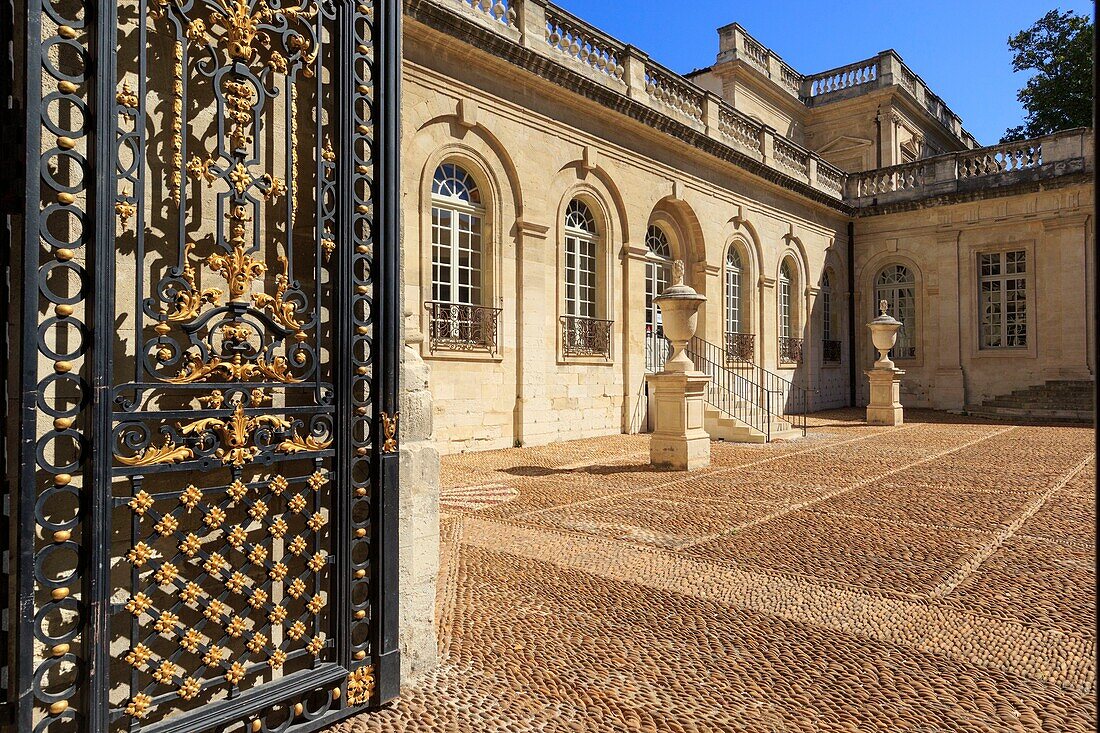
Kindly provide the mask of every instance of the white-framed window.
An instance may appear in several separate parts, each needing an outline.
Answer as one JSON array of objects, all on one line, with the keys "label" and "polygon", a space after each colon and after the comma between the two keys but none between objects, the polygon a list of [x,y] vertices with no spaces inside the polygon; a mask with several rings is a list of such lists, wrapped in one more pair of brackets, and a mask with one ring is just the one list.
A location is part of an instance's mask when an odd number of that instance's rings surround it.
[{"label": "white-framed window", "polygon": [[663,229],[656,225],[652,225],[647,228],[646,239],[647,254],[646,259],[646,327],[648,333],[659,332],[661,325],[661,313],[654,301],[669,286],[671,279],[671,249],[668,238]]},{"label": "white-framed window", "polygon": [[781,266],[778,284],[779,288],[778,295],[778,325],[780,338],[790,338],[792,334],[792,273],[789,260],[784,260]]},{"label": "white-framed window", "polygon": [[1027,348],[1027,256],[1025,250],[1010,251],[979,254],[980,316],[980,348],[985,349],[1010,348]]},{"label": "white-framed window", "polygon": [[599,240],[595,218],[587,204],[574,198],[568,205],[565,218],[565,302],[566,316],[593,319],[597,317],[597,257]]},{"label": "white-framed window", "polygon": [[828,341],[833,340],[832,305],[832,299],[831,282],[829,273],[827,270],[822,277],[821,287],[823,326],[823,340]]},{"label": "white-framed window", "polygon": [[911,359],[917,357],[916,335],[917,319],[916,283],[912,271],[903,264],[891,264],[881,270],[875,280],[875,296],[873,300],[873,317],[879,315],[879,306],[882,300],[887,302],[889,315],[902,322],[894,349],[890,353],[891,359]]},{"label": "white-framed window", "polygon": [[725,264],[725,329],[727,334],[743,333],[742,282],[743,270],[742,259],[736,247],[731,245],[728,249]]},{"label": "white-framed window", "polygon": [[482,305],[482,247],[484,212],[481,194],[476,182],[465,169],[452,163],[444,163],[436,169],[432,187],[432,301],[470,305]]}]

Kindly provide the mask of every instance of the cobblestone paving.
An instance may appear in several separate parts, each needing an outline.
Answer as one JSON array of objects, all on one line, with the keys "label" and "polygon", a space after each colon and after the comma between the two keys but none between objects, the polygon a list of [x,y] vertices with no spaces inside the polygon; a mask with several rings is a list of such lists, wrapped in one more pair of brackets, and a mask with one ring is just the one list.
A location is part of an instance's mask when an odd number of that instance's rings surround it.
[{"label": "cobblestone paving", "polygon": [[444,459],[443,553],[437,612],[443,667],[416,681],[391,708],[345,722],[334,731],[512,732],[545,731],[707,733],[711,731],[1047,732],[1096,730],[1094,474],[1091,429],[965,423],[944,415],[909,411],[902,429],[870,428],[851,410],[813,417],[808,439],[767,446],[714,444],[713,466],[687,475],[649,471],[646,436],[624,436],[545,447],[456,456]]}]

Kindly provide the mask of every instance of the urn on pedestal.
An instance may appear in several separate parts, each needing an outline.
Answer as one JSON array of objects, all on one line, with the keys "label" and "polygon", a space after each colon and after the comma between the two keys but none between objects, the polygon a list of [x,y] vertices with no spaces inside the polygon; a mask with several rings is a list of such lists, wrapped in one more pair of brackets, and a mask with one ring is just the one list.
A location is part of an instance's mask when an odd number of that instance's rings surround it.
[{"label": "urn on pedestal", "polygon": [[903,324],[888,314],[889,302],[883,299],[880,303],[880,315],[867,324],[871,331],[873,345],[879,353],[879,358],[874,364],[874,368],[865,372],[870,382],[870,400],[867,407],[867,420],[868,424],[895,426],[904,424],[903,407],[900,402],[900,381],[905,372],[895,368],[895,364],[889,357],[889,352],[896,344],[898,332]]},{"label": "urn on pedestal", "polygon": [[694,335],[698,324],[698,310],[707,298],[684,283],[684,264],[679,260],[673,264],[673,284],[653,300],[661,310],[663,329],[673,348],[673,354],[666,362],[663,371],[651,376],[649,381],[653,394],[650,407],[655,410],[655,429],[650,439],[651,465],[678,470],[693,470],[710,465],[710,438],[703,427],[706,391],[711,379],[705,374],[694,370],[694,364],[686,352],[688,344]]}]

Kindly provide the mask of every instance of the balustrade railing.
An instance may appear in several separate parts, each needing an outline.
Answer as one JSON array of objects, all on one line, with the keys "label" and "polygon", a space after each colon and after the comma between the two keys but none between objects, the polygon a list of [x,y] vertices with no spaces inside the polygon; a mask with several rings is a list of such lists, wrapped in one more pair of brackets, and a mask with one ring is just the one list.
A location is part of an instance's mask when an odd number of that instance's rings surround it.
[{"label": "balustrade railing", "polygon": [[498,349],[499,317],[502,309],[473,305],[432,301],[424,303],[429,315],[428,339],[430,352],[443,351],[484,351],[495,355]]},{"label": "balustrade railing", "polygon": [[561,320],[562,354],[567,357],[602,357],[606,359],[611,359],[612,333],[613,321],[586,318],[570,316],[561,316]]},{"label": "balustrade railing", "polygon": [[695,122],[703,122],[704,94],[702,89],[671,71],[651,62],[647,63],[645,71],[646,90],[654,100]]},{"label": "balustrade railing", "polygon": [[516,27],[517,15],[515,5],[515,0],[455,0],[455,1],[500,23],[512,28]]},{"label": "balustrade railing", "polygon": [[[482,16],[499,26],[501,36],[571,67],[578,67],[592,81],[628,95],[634,100],[706,133],[710,137],[759,160],[764,159],[765,139],[773,134],[780,150],[774,157],[763,160],[765,165],[794,177],[834,198],[842,198],[844,173],[805,148],[771,131],[713,94],[709,94],[690,80],[668,69],[547,0],[425,0],[433,5],[463,7],[471,14]],[[743,53],[753,55],[760,70],[786,91],[797,97],[805,78],[756,41],[747,36]],[[811,159],[816,160],[819,177],[813,178],[809,175]]]},{"label": "balustrade railing", "polygon": [[1036,168],[1042,165],[1042,143],[1038,140],[1028,140],[993,146],[958,155],[958,178],[964,179],[1007,172]]},{"label": "balustrade railing", "polygon": [[742,34],[741,39],[741,49],[745,57],[748,61],[766,74],[768,73],[768,49],[764,46],[750,37],[746,34]]},{"label": "balustrade railing", "polygon": [[804,340],[801,338],[789,337],[779,337],[779,362],[786,365],[803,363],[803,348]]},{"label": "balustrade railing", "polygon": [[743,365],[747,363],[752,364],[755,360],[755,334],[728,332],[725,335],[725,351],[727,363],[732,366]]},{"label": "balustrade railing", "polygon": [[774,143],[775,159],[781,167],[797,176],[805,178],[809,178],[809,165],[810,155],[807,151],[781,137],[776,137]]},{"label": "balustrade railing", "polygon": [[837,340],[823,340],[822,345],[822,358],[825,363],[839,363],[841,360],[842,350],[841,341]]},{"label": "balustrade railing", "polygon": [[[846,197],[850,200],[878,198],[881,203],[918,198],[925,195],[941,195],[957,191],[961,182],[987,177],[1032,171],[1038,176],[1058,175],[1062,172],[1085,170],[1085,160],[1092,143],[1090,131],[1081,129],[1062,132],[1042,138],[1002,144],[978,149],[949,153],[910,163],[852,174],[847,177]],[[818,178],[821,184],[822,175],[819,167]]]},{"label": "balustrade railing", "polygon": [[807,96],[814,97],[829,93],[851,88],[876,81],[878,77],[878,57],[824,72],[807,77]]},{"label": "balustrade railing", "polygon": [[730,144],[747,152],[759,155],[763,153],[762,126],[753,120],[731,108],[723,105],[719,107],[719,121],[718,126],[719,132]]},{"label": "balustrade railing", "polygon": [[625,68],[623,62],[626,52],[625,45],[598,31],[558,8],[548,5],[546,9],[546,41],[553,48],[577,63],[619,82],[624,80]]}]

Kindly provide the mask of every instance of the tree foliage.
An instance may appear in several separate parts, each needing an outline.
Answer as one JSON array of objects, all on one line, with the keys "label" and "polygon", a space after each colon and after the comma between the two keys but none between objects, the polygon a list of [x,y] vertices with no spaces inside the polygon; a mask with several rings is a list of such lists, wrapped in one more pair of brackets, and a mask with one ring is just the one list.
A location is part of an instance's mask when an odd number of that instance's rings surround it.
[{"label": "tree foliage", "polygon": [[1001,141],[1005,142],[1040,136],[1071,128],[1093,126],[1093,23],[1089,18],[1077,15],[1072,11],[1061,12],[1056,9],[1047,13],[1030,27],[1009,38],[1008,45],[1013,54],[1013,71],[1033,71],[1026,85],[1017,96],[1027,113],[1025,124],[1008,129]]}]

